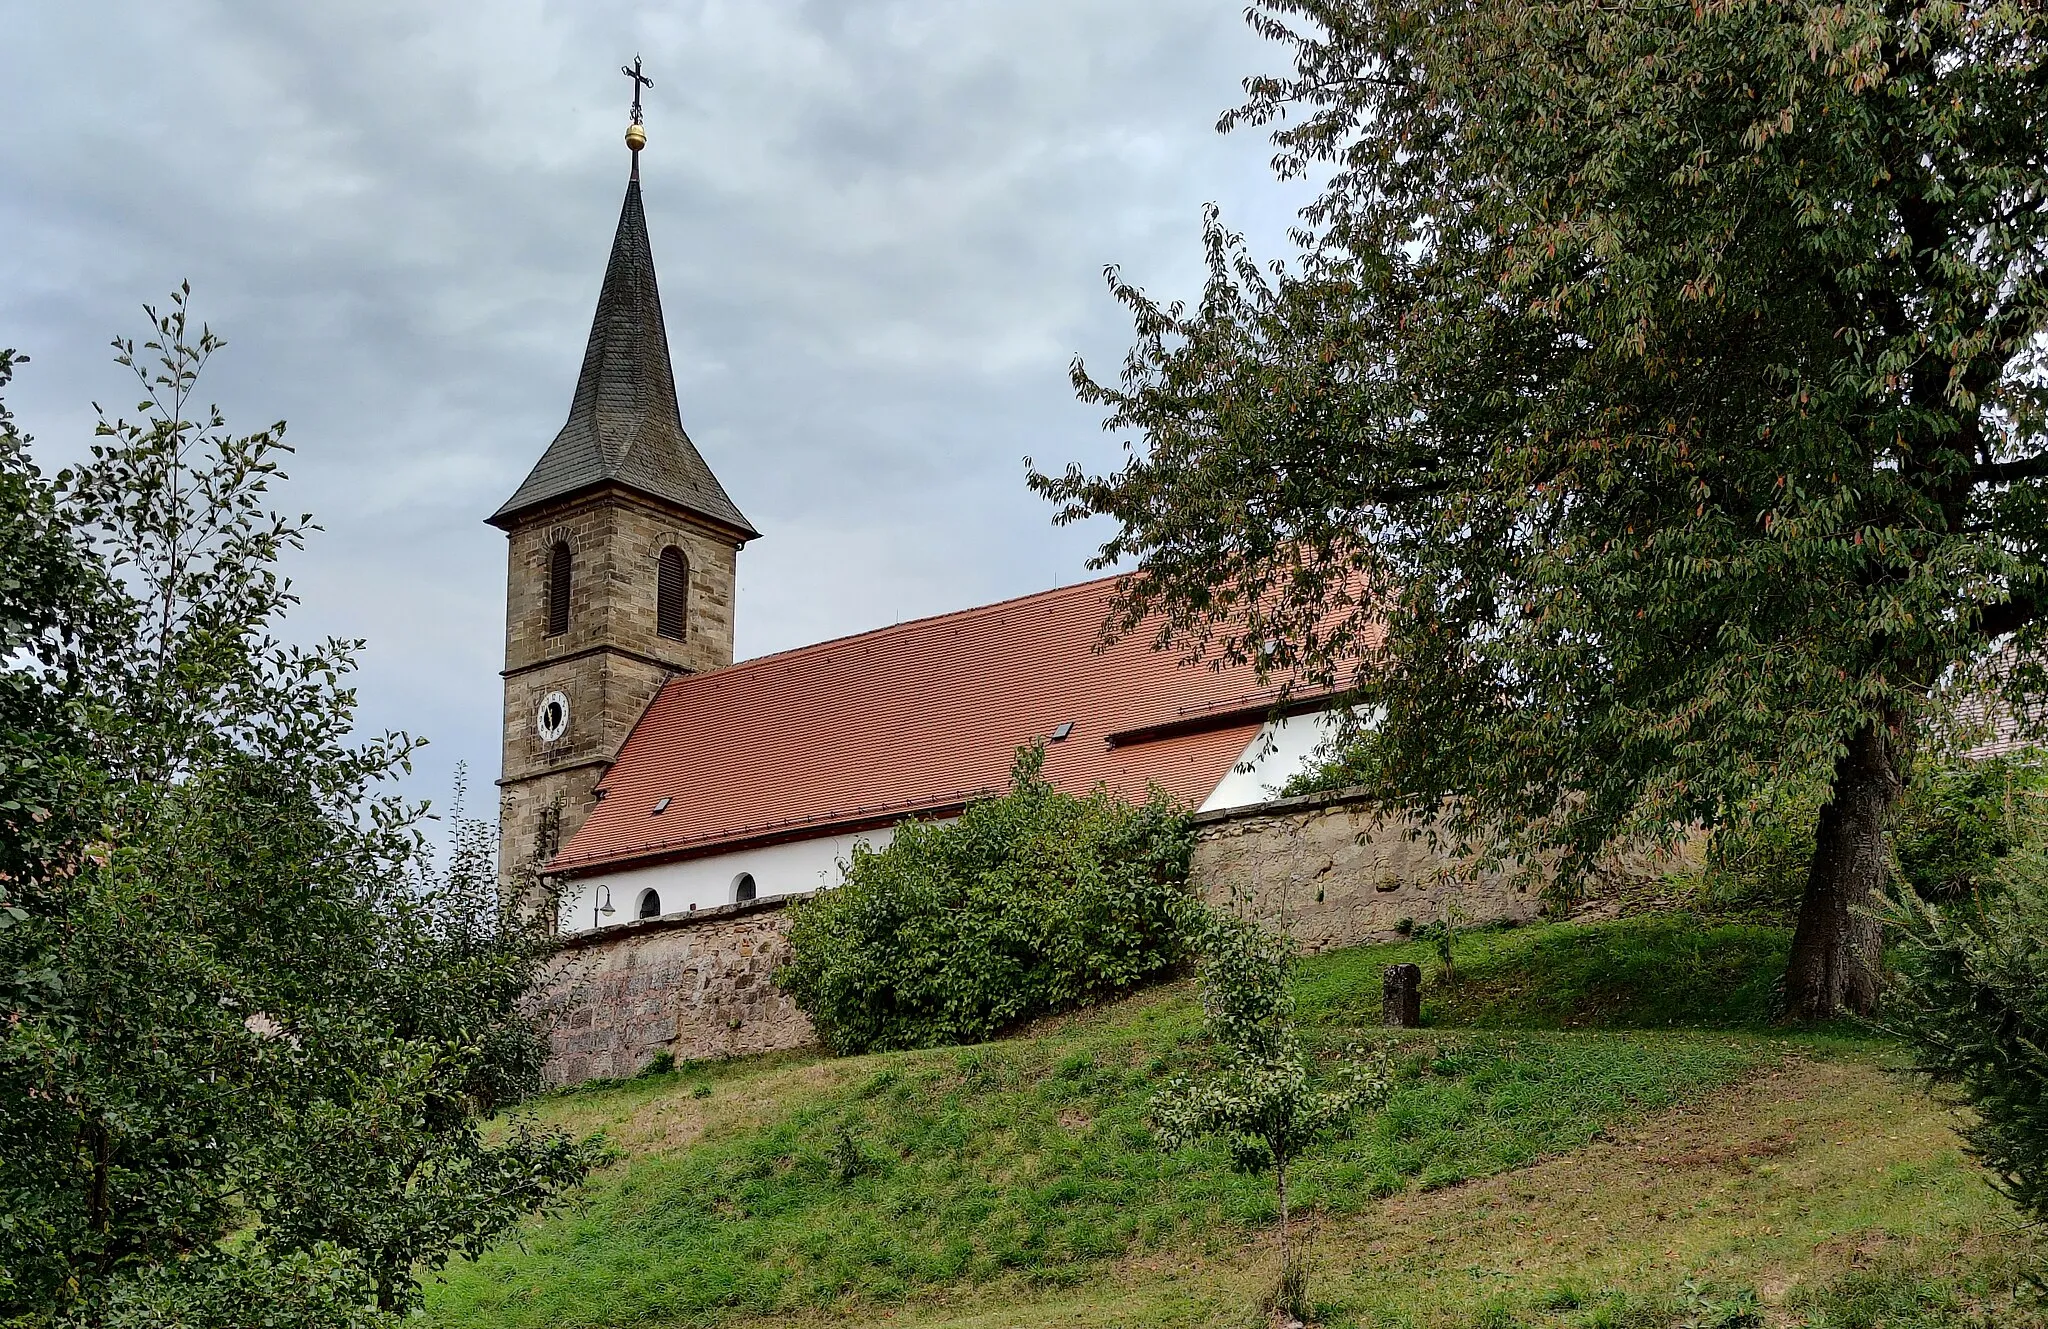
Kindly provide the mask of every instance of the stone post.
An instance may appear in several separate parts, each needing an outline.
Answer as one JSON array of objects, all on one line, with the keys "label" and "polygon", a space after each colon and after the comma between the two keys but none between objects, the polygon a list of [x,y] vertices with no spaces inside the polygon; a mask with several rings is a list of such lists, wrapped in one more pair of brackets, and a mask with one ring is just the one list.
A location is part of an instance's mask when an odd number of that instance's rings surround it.
[{"label": "stone post", "polygon": [[1382,1017],[1384,1026],[1412,1028],[1420,1025],[1420,993],[1421,969],[1415,963],[1388,965],[1383,971],[1383,996]]}]

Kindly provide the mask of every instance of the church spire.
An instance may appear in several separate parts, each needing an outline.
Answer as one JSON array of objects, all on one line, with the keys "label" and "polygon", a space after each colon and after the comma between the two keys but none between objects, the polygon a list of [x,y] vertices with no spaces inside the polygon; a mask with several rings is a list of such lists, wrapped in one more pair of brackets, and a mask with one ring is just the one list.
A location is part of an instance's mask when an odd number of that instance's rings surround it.
[{"label": "church spire", "polygon": [[520,514],[549,502],[612,484],[684,509],[743,541],[758,535],[728,496],[682,427],[640,188],[638,158],[647,138],[641,124],[640,89],[651,84],[636,62],[622,71],[634,80],[633,115],[626,134],[633,165],[568,420],[525,480],[489,521],[508,530]]}]

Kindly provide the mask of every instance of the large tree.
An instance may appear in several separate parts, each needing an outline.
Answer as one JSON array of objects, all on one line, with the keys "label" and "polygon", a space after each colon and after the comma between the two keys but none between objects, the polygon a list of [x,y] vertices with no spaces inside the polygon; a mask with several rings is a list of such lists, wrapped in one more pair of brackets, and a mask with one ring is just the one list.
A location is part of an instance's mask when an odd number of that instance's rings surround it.
[{"label": "large tree", "polygon": [[1247,81],[1248,99],[1222,125],[1271,127],[1279,174],[1325,181],[1296,231],[1293,262],[1262,269],[1211,214],[1208,284],[1197,306],[1163,305],[1110,274],[1138,329],[1119,383],[1074,375],[1132,451],[1120,471],[1032,476],[1067,519],[1113,518],[1100,565],[1134,559],[1118,629],[1159,614],[1163,638],[1195,654],[1262,660],[1300,685],[1347,687],[1383,710],[1373,769],[1385,794],[1504,854],[1556,853],[1568,878],[1609,846],[1741,816],[1769,785],[1811,780],[1826,788],[1787,984],[1788,1014],[1815,1018],[1875,1002],[1876,927],[1862,908],[1885,869],[1885,828],[1936,690],[2011,640],[2021,665],[2006,674],[2014,701],[2038,683],[2044,526],[2043,327],[2048,315],[2048,22],[2034,3],[1891,0],[1263,0],[1250,21],[1292,52],[1291,72]]},{"label": "large tree", "polygon": [[0,1321],[10,1325],[349,1326],[388,1324],[417,1301],[419,1277],[457,1252],[472,1251],[579,1181],[600,1155],[595,1144],[527,1126],[487,1139],[484,1119],[538,1087],[543,1036],[525,1001],[546,954],[543,940],[498,908],[489,831],[464,822],[450,871],[427,857],[414,807],[390,791],[413,746],[403,734],[359,740],[349,679],[359,642],[291,646],[278,637],[295,597],[278,561],[302,542],[311,522],[274,511],[282,425],[239,436],[194,400],[201,368],[221,343],[189,322],[181,290],[142,346],[116,344],[142,388],[134,416],[104,416],[90,457],[70,471],[44,478],[0,411],[0,773],[0,1294]]}]

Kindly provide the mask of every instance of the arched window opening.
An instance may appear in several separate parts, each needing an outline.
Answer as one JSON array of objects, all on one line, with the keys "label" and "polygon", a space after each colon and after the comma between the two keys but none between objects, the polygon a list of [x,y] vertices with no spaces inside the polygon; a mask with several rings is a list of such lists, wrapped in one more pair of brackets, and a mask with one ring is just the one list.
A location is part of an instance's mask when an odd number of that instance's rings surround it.
[{"label": "arched window opening", "polygon": [[554,543],[550,557],[547,605],[547,635],[565,634],[569,625],[571,582],[571,552],[567,540]]},{"label": "arched window opening", "polygon": [[660,637],[680,641],[686,636],[689,567],[682,549],[671,545],[660,551],[657,592],[657,630]]},{"label": "arched window opening", "polygon": [[751,873],[741,872],[733,881],[733,898],[736,903],[752,901],[756,898],[757,890],[755,879]]},{"label": "arched window opening", "polygon": [[641,893],[637,910],[637,918],[646,919],[658,916],[662,912],[658,892],[653,889],[646,889]]}]

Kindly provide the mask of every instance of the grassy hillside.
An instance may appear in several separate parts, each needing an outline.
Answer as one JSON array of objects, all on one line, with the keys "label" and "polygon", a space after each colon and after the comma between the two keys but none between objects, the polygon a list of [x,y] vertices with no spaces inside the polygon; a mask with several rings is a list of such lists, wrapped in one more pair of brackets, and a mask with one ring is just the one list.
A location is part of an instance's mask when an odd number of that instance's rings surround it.
[{"label": "grassy hillside", "polygon": [[[1392,1037],[1400,1083],[1387,1111],[1305,1160],[1297,1193],[1316,1218],[1327,1324],[1452,1325],[1743,1325],[1749,1298],[1817,1326],[1964,1324],[1973,1298],[1997,1296],[2024,1244],[1989,1191],[1957,1154],[1942,1112],[1882,1069],[1886,1048],[1852,1031],[1782,1038],[1763,1025],[1786,940],[1781,931],[1654,918],[1476,934],[1460,941],[1458,985],[1427,989],[1424,1029]],[[976,1048],[840,1059],[798,1054],[693,1068],[549,1099],[542,1116],[610,1134],[624,1152],[577,1211],[531,1226],[518,1244],[451,1270],[430,1301],[433,1322],[469,1326],[713,1325],[763,1322],[1194,1325],[1242,1321],[1270,1270],[1270,1183],[1233,1172],[1219,1149],[1160,1153],[1145,1123],[1150,1094],[1199,1053],[1193,993],[1181,985]],[[1332,1053],[1377,1031],[1380,967],[1422,955],[1420,946],[1368,948],[1313,958],[1303,969],[1300,1006],[1315,1039]]]}]

